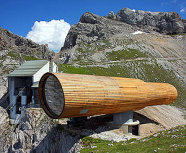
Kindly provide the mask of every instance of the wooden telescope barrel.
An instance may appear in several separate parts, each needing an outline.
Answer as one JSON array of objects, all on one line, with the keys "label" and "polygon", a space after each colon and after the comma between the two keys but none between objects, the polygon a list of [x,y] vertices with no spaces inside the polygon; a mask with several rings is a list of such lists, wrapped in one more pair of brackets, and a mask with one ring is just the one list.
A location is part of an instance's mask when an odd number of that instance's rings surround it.
[{"label": "wooden telescope barrel", "polygon": [[138,110],[143,108],[147,106],[156,105],[169,104],[173,102],[177,97],[177,91],[175,87],[169,84],[165,83],[151,83],[142,81],[142,80],[130,78],[111,77],[88,75],[73,74],[61,73],[45,73],[42,77],[39,83],[39,87],[38,91],[41,104],[45,112],[52,118],[62,118],[77,117],[97,115],[104,114],[110,114],[128,111],[131,110]]}]

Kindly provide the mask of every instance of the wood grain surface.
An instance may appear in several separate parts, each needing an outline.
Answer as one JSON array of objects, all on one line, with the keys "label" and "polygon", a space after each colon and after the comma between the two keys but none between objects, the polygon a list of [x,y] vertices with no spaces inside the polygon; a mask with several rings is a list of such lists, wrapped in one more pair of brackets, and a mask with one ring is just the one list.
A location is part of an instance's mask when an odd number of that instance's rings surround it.
[{"label": "wood grain surface", "polygon": [[[177,97],[177,91],[174,86],[166,83],[151,83],[142,81],[138,79],[128,78],[111,77],[88,75],[73,74],[61,73],[46,73],[41,79],[39,85],[39,95],[42,107],[49,116],[53,118],[63,118],[76,117],[97,115],[104,114],[110,114],[128,111],[131,110],[138,110],[143,108],[147,106],[156,105],[169,104],[173,102]],[[58,117],[54,116],[48,111],[44,101],[43,95],[42,90],[43,92],[43,82],[51,75],[56,77],[60,83],[62,87],[64,94],[65,105],[62,112]]]}]

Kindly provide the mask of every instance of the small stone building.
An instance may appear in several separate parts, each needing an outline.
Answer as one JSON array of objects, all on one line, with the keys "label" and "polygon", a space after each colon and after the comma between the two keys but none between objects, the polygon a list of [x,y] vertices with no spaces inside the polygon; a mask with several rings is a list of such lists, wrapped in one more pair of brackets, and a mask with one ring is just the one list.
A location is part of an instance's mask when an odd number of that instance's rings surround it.
[{"label": "small stone building", "polygon": [[12,72],[7,76],[8,78],[8,85],[9,97],[10,105],[9,103],[10,109],[10,119],[12,119],[13,123],[20,118],[20,116],[24,114],[25,108],[28,106],[33,107],[37,107],[40,105],[37,88],[38,88],[40,78],[47,72],[55,72],[59,71],[57,66],[54,62],[50,62],[46,60],[35,60],[33,61],[27,61],[18,68]]}]

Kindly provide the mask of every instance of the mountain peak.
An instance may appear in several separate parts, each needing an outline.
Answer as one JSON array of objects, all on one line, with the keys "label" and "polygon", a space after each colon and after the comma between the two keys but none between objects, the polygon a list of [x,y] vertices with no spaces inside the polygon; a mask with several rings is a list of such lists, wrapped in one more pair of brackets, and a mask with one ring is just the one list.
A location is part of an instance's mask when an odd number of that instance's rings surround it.
[{"label": "mountain peak", "polygon": [[125,34],[133,32],[137,30],[145,31],[150,33],[154,31],[165,34],[170,34],[185,33],[186,31],[186,20],[184,20],[175,12],[154,12],[138,10],[134,10],[127,8],[123,8],[116,14],[112,11],[105,17],[101,16],[88,12],[84,13],[80,18],[78,24],[73,25],[70,30],[66,38],[63,49],[71,48],[80,42],[90,43],[94,42],[98,40],[107,38],[116,34],[125,33]]}]

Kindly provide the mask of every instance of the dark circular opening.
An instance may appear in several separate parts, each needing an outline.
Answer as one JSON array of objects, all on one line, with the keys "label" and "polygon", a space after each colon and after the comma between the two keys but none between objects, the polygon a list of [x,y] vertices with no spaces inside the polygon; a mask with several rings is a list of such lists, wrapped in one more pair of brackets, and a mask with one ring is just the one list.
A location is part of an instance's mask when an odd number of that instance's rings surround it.
[{"label": "dark circular opening", "polygon": [[60,116],[62,114],[64,106],[65,103],[63,90],[61,85],[57,78],[53,75],[50,75],[44,82],[43,86],[43,90],[42,93],[43,91],[44,104],[48,110],[49,113],[56,118]]}]

